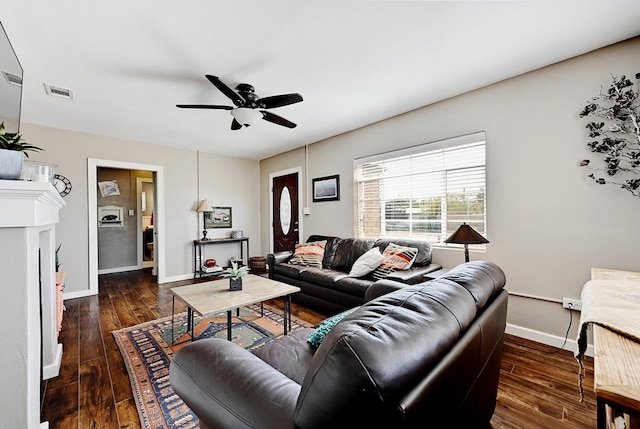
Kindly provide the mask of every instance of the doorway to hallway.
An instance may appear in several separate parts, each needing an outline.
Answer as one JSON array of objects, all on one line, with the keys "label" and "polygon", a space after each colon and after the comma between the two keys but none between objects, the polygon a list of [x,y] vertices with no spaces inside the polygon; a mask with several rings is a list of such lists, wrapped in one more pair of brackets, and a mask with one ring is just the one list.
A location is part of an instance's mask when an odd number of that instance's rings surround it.
[{"label": "doorway to hallway", "polygon": [[[112,175],[117,171],[144,171],[148,172],[153,183],[153,211],[152,254],[153,274],[157,276],[158,283],[163,283],[166,276],[164,262],[165,255],[164,242],[164,170],[162,166],[108,160],[88,159],[88,190],[89,202],[88,209],[89,231],[89,288],[90,294],[98,294],[98,274],[138,269],[138,262],[143,260],[142,244],[144,241],[143,232],[137,233],[139,227],[142,232],[142,218],[138,221],[137,214],[141,212],[142,200],[137,197],[137,182],[132,179],[128,200],[116,200],[102,199],[99,206],[99,198],[103,198],[103,194],[100,188],[111,189],[115,187],[99,183],[110,181],[108,177],[99,177],[99,169],[111,169]],[[99,235],[112,236],[117,235],[120,222],[124,226],[128,219],[133,226],[132,253],[134,259],[127,259],[129,265],[125,265],[122,270],[122,261],[110,262],[106,269],[100,269],[100,265],[103,261],[98,248],[103,246]],[[118,250],[109,250],[107,258],[115,258]],[[110,224],[113,226],[100,226],[105,224]],[[142,256],[137,258],[138,253]]]}]

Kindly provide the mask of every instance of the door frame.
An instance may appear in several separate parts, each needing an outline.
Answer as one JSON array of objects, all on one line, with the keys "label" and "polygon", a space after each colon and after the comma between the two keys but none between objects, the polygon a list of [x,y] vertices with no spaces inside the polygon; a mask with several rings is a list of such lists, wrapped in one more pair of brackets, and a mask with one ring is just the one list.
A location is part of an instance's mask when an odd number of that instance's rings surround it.
[{"label": "door frame", "polygon": [[299,231],[298,231],[300,242],[304,242],[303,227],[304,223],[302,215],[303,204],[301,204],[301,191],[305,192],[306,196],[306,189],[303,190],[302,167],[299,166],[289,169],[271,173],[269,175],[269,222],[269,253],[272,253],[274,248],[274,228],[273,221],[274,223],[273,214],[274,204],[273,181],[275,178],[291,174],[298,173],[298,181],[297,185],[298,189],[298,212],[299,226],[298,224]]},{"label": "door frame", "polygon": [[157,258],[153,258],[157,268],[158,283],[164,283],[166,275],[165,258],[164,203],[164,166],[101,159],[87,158],[88,188],[89,264],[89,295],[98,295],[98,229],[97,196],[98,189],[97,172],[98,167],[132,170],[146,170],[154,173],[154,184],[157,196],[154,200],[154,217],[155,249]]},{"label": "door frame", "polygon": [[[143,231],[142,224],[143,222],[141,196],[143,183],[151,183],[155,187],[153,178],[136,177],[136,196],[137,204],[136,202],[137,218],[137,265],[139,269],[153,267],[153,274],[157,273],[157,269],[155,259],[152,261],[144,261],[143,254]],[[155,231],[154,233],[154,248],[155,246]],[[155,197],[154,199],[154,209],[155,207]],[[155,254],[155,249],[153,253]]]}]

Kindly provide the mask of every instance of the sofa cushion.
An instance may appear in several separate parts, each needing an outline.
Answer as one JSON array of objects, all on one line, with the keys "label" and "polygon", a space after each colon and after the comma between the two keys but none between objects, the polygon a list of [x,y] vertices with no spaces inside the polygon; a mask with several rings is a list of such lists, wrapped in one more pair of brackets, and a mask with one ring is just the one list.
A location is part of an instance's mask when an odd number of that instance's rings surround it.
[{"label": "sofa cushion", "polygon": [[348,273],[355,262],[361,256],[373,247],[374,240],[368,239],[344,238],[346,239],[341,239],[337,246],[333,261],[330,267],[331,269]]},{"label": "sofa cushion", "polygon": [[310,268],[305,266],[300,265],[296,265],[285,263],[279,263],[274,266],[273,269],[274,274],[294,279],[300,279],[300,273]]},{"label": "sofa cushion", "polygon": [[289,378],[301,385],[307,369],[314,354],[314,350],[306,341],[313,332],[315,328],[303,328],[280,338],[276,341],[271,341],[261,346],[251,350],[251,352]]},{"label": "sofa cushion", "polygon": [[330,317],[322,321],[311,333],[307,341],[313,349],[317,349],[320,345],[326,336],[336,324],[349,315],[355,311],[359,307],[355,307]]},{"label": "sofa cushion", "polygon": [[300,272],[299,278],[307,282],[312,283],[324,286],[333,289],[337,281],[347,276],[346,273],[329,269],[325,269],[308,267],[308,268]]},{"label": "sofa cushion", "polygon": [[335,283],[335,290],[340,292],[360,298],[364,299],[365,294],[367,290],[375,281],[368,277],[362,278],[356,278],[347,276],[340,279]]},{"label": "sofa cushion", "polygon": [[322,264],[326,242],[326,240],[321,241],[296,244],[293,257],[289,261],[290,264],[307,266],[322,268]]},{"label": "sofa cushion", "polygon": [[382,254],[385,259],[378,268],[373,271],[372,276],[375,279],[381,279],[386,277],[393,272],[399,270],[406,270],[410,268],[419,250],[416,248],[401,246],[394,243],[389,243]]},{"label": "sofa cushion", "polygon": [[413,266],[426,266],[432,264],[432,248],[429,242],[412,239],[401,239],[397,238],[391,239],[384,238],[386,239],[379,239],[375,242],[375,246],[380,247],[381,252],[384,252],[385,248],[392,242],[398,245],[415,248],[419,249],[414,261]]},{"label": "sofa cushion", "polygon": [[385,258],[381,253],[378,247],[374,247],[366,252],[359,258],[356,261],[353,265],[349,273],[349,277],[362,277],[370,273],[374,270],[381,265]]}]

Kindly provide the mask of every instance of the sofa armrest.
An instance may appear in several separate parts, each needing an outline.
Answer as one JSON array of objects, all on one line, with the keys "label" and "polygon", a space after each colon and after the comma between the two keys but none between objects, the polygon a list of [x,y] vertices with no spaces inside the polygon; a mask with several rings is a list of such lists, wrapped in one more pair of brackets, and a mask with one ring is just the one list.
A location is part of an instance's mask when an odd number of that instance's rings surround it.
[{"label": "sofa armrest", "polygon": [[170,365],[170,381],[174,390],[206,425],[213,428],[270,428],[277,429],[293,427],[293,418],[296,402],[300,393],[301,386],[278,371],[247,350],[231,342],[221,339],[207,339],[197,341],[186,346],[177,352]]},{"label": "sofa armrest", "polygon": [[280,251],[282,252],[271,253],[267,255],[266,260],[268,267],[268,277],[273,279],[273,269],[276,263],[283,263],[289,260],[293,255],[293,251]]},{"label": "sofa armrest", "polygon": [[439,270],[443,267],[433,263],[426,266],[419,266],[413,267],[408,270],[403,270],[395,271],[390,274],[385,278],[396,281],[406,284],[414,284],[423,283],[425,280],[424,276],[429,273],[435,271]]}]

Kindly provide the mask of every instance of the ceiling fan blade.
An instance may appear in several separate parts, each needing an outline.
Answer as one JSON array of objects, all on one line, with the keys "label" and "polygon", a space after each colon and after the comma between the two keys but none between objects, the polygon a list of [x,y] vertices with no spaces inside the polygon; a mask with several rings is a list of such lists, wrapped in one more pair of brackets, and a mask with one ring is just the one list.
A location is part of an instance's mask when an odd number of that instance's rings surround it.
[{"label": "ceiling fan blade", "polygon": [[238,130],[242,128],[242,125],[234,118],[231,125],[231,130]]},{"label": "ceiling fan blade", "polygon": [[291,122],[286,119],[282,117],[267,111],[262,110],[260,111],[263,115],[263,119],[270,122],[286,127],[290,128],[294,128],[297,126],[295,123]]},{"label": "ceiling fan blade", "polygon": [[265,97],[256,101],[260,107],[269,109],[288,105],[304,101],[301,95],[297,93],[292,93],[290,94],[285,94]]},{"label": "ceiling fan blade", "polygon": [[205,75],[208,80],[219,90],[233,102],[237,106],[242,106],[246,101],[244,98],[224,83],[217,77],[212,75]]},{"label": "ceiling fan blade", "polygon": [[213,105],[191,104],[177,104],[176,107],[183,108],[205,109],[209,109],[228,110],[233,110],[233,107],[229,106],[217,105]]}]

